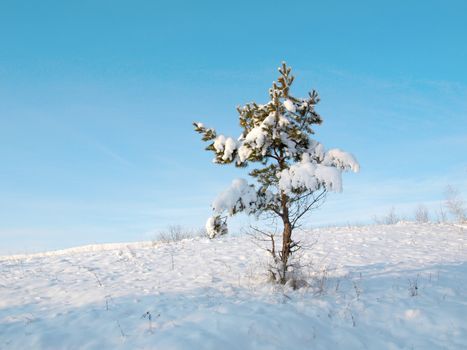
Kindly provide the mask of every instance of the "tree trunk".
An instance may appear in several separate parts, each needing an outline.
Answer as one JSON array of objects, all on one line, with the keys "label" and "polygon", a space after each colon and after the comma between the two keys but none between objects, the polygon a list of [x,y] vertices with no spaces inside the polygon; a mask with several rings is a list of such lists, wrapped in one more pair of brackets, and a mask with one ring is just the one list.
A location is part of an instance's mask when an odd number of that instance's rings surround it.
[{"label": "tree trunk", "polygon": [[283,192],[281,196],[282,212],[282,218],[284,227],[283,231],[282,244],[282,248],[280,257],[282,266],[281,267],[280,275],[281,283],[283,284],[287,283],[286,274],[288,266],[288,261],[290,254],[290,248],[292,241],[291,237],[292,235],[292,227],[289,219],[289,215],[287,203],[287,197]]}]

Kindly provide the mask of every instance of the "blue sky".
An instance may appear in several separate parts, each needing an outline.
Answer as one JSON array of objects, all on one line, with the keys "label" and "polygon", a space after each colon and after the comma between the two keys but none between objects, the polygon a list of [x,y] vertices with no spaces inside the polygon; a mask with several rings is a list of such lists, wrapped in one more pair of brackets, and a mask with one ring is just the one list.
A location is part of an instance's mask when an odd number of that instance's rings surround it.
[{"label": "blue sky", "polygon": [[[0,254],[61,248],[79,244],[147,239],[173,223],[195,228],[203,226],[210,213],[209,205],[215,195],[243,171],[229,167],[215,166],[190,124],[200,120],[228,135],[239,135],[235,106],[252,101],[267,102],[267,90],[277,75],[277,67],[283,59],[293,67],[296,77],[294,95],[303,96],[314,87],[323,98],[318,108],[324,119],[315,136],[327,147],[340,147],[355,154],[361,163],[361,173],[345,175],[343,193],[330,196],[325,206],[310,217],[307,225],[367,222],[394,206],[399,213],[410,216],[417,204],[424,203],[433,211],[438,208],[446,184],[455,185],[467,198],[467,14],[466,1],[292,1],[288,2],[258,1],[206,2],[172,1],[0,1],[0,242]],[[248,220],[240,216],[231,226],[238,231]]]}]

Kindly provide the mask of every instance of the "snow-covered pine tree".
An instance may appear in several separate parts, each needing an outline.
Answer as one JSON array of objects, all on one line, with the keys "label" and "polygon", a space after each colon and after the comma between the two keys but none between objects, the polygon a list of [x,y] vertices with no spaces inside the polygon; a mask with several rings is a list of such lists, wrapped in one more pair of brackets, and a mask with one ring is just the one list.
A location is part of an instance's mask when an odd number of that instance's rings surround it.
[{"label": "snow-covered pine tree", "polygon": [[280,76],[269,90],[270,101],[265,104],[250,103],[237,108],[242,134],[236,139],[219,134],[214,129],[205,127],[202,123],[194,123],[195,130],[202,135],[202,140],[209,143],[206,149],[215,153],[214,162],[220,164],[233,164],[238,167],[251,167],[249,174],[256,182],[250,185],[245,179],[236,179],[229,188],[218,196],[212,204],[214,215],[208,219],[206,226],[209,236],[214,237],[227,233],[226,218],[225,214],[232,215],[242,212],[260,217],[264,214],[279,217],[283,224],[282,243],[280,249],[275,247],[275,239],[271,236],[272,247],[270,251],[277,266],[273,276],[281,283],[286,283],[288,279],[289,258],[298,247],[298,243],[293,240],[292,235],[303,216],[318,205],[324,198],[327,191],[342,192],[342,172],[347,170],[358,171],[359,165],[355,158],[350,154],[338,149],[325,150],[320,143],[310,137],[315,133],[311,126],[322,124],[322,118],[314,109],[319,100],[317,92],[313,90],[307,98],[297,98],[291,95],[290,88],[294,80],[290,68],[284,62],[279,69]]}]

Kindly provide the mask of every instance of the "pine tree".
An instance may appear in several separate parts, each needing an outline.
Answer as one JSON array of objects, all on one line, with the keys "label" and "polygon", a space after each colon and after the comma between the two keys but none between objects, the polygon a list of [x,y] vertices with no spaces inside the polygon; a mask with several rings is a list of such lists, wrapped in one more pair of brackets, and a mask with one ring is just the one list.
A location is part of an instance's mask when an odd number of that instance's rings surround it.
[{"label": "pine tree", "polygon": [[202,140],[209,144],[205,149],[214,153],[214,162],[220,164],[233,164],[238,167],[250,167],[249,175],[255,180],[255,184],[250,184],[244,179],[234,180],[231,186],[212,203],[214,215],[208,219],[206,226],[209,236],[214,237],[227,233],[226,218],[225,213],[231,216],[241,212],[258,216],[279,217],[283,224],[282,245],[277,248],[273,235],[270,235],[272,245],[270,251],[277,267],[273,272],[275,279],[282,283],[286,283],[288,279],[289,259],[292,253],[299,248],[299,243],[293,240],[292,235],[303,216],[320,204],[328,191],[340,192],[342,188],[342,172],[347,170],[358,171],[360,166],[352,155],[338,149],[324,150],[323,145],[310,137],[314,134],[313,126],[322,124],[322,117],[314,110],[319,100],[317,91],[310,92],[307,98],[297,98],[291,95],[290,88],[294,80],[290,67],[283,63],[279,70],[280,76],[269,90],[270,101],[265,104],[250,103],[237,108],[242,132],[238,140],[218,134],[215,129],[205,127],[202,123],[194,123],[195,131],[202,135]]}]

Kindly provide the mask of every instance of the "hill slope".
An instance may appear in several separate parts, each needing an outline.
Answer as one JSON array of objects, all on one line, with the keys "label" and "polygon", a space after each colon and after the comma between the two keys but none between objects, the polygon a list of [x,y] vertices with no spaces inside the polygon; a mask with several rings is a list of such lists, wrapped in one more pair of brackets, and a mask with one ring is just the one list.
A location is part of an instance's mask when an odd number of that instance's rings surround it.
[{"label": "hill slope", "polygon": [[302,273],[309,285],[296,291],[271,285],[266,281],[265,268],[269,256],[248,237],[226,237],[211,241],[202,238],[170,243],[141,243],[92,246],[34,255],[0,257],[0,349],[69,349],[84,348],[91,349],[136,348],[161,349],[462,349],[467,348],[467,292],[467,232],[465,228],[448,225],[399,224],[391,226],[376,226],[319,229],[300,234],[303,241],[312,246],[301,253]]}]

